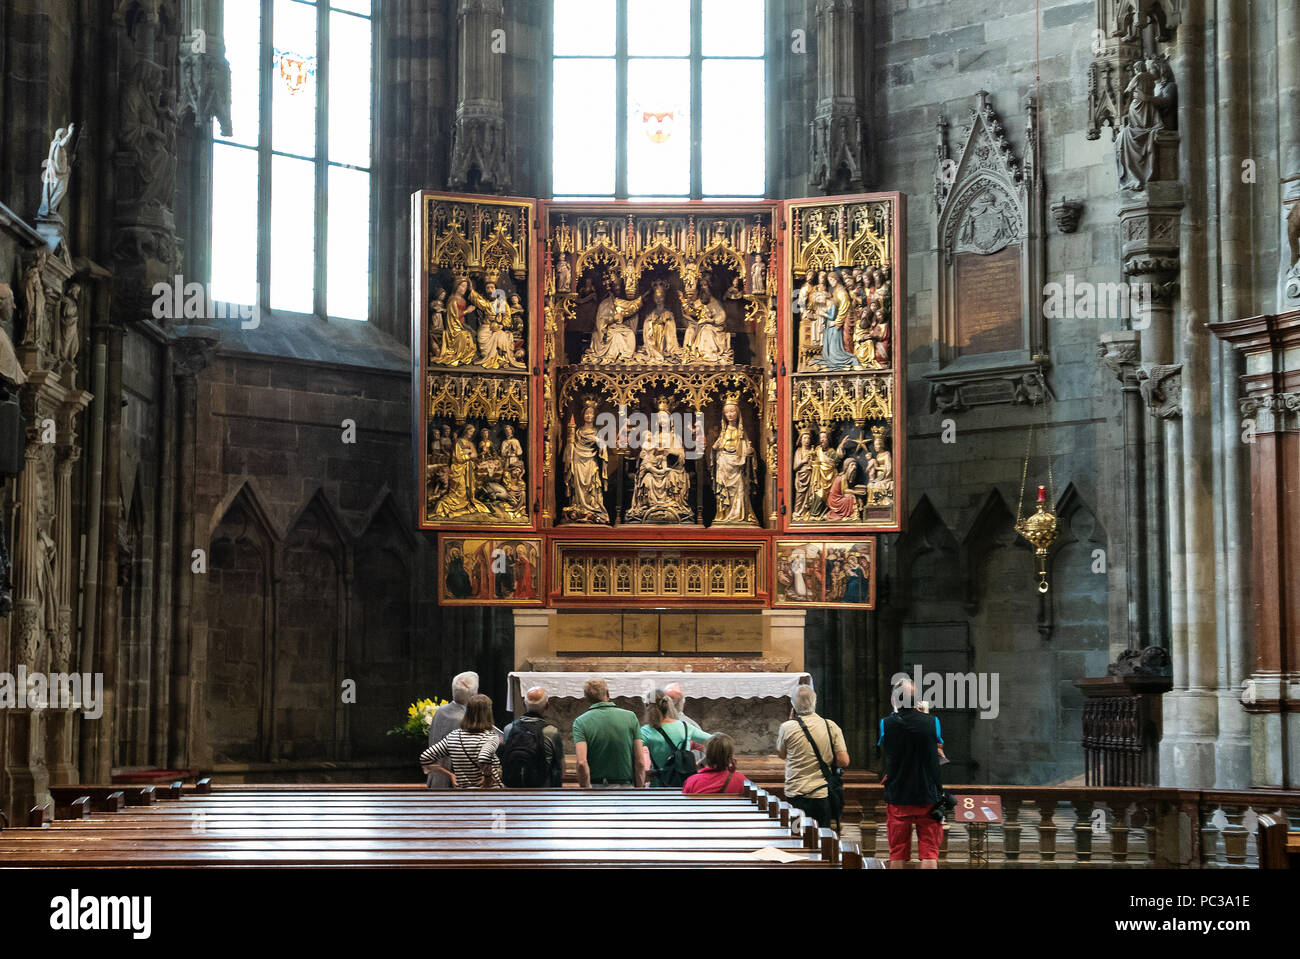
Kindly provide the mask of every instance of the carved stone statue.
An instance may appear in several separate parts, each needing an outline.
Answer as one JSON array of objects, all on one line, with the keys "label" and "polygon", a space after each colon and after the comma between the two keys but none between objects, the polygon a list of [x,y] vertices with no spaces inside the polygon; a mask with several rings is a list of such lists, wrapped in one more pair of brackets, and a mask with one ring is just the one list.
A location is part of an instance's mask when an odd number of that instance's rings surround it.
[{"label": "carved stone statue", "polygon": [[79,299],[81,290],[79,283],[73,282],[68,284],[64,291],[60,306],[60,320],[56,335],[56,340],[53,352],[66,364],[74,367],[80,348],[79,323]]},{"label": "carved stone statue", "polygon": [[724,401],[721,429],[711,449],[713,484],[717,505],[713,525],[757,525],[757,520],[752,508],[750,492],[754,482],[756,452],[745,434],[737,396],[729,394]]},{"label": "carved stone statue", "polygon": [[873,435],[873,449],[868,462],[867,488],[868,504],[872,506],[888,506],[894,503],[894,477],[892,465],[892,456],[885,446],[884,427],[874,427],[872,431]]},{"label": "carved stone statue", "polygon": [[1167,60],[1154,57],[1134,63],[1133,76],[1125,91],[1128,107],[1115,143],[1117,165],[1121,189],[1143,191],[1155,172],[1156,136],[1166,126],[1164,115],[1176,108],[1176,86]]},{"label": "carved stone statue", "polygon": [[752,295],[765,295],[766,289],[766,268],[762,256],[756,252],[752,258],[750,277],[750,291]]},{"label": "carved stone statue", "polygon": [[2,283],[0,287],[0,376],[10,384],[16,386],[26,382],[27,378],[16,355],[10,338],[6,330],[11,329],[15,308],[15,303],[12,290],[8,283]]},{"label": "carved stone statue", "polygon": [[69,145],[74,134],[75,124],[70,124],[65,128],[59,128],[50,144],[48,158],[42,162],[42,194],[38,217],[51,217],[59,215],[59,209],[66,194],[71,172],[71,161],[69,155]]},{"label": "carved stone statue", "polygon": [[557,292],[570,292],[572,285],[572,269],[567,255],[561,254],[558,260],[556,275],[556,288]]},{"label": "carved stone statue", "polygon": [[48,637],[52,640],[56,638],[58,633],[58,609],[57,580],[55,572],[56,550],[55,543],[44,529],[39,529],[37,535],[37,584],[40,607],[40,622]]},{"label": "carved stone statue", "polygon": [[571,416],[562,459],[567,500],[563,510],[565,522],[609,524],[609,515],[604,503],[604,496],[608,483],[608,448],[595,426],[596,408],[594,400],[588,400],[584,405],[582,427],[577,427]]},{"label": "carved stone statue", "polygon": [[793,476],[793,516],[797,519],[805,517],[808,513],[812,476],[812,460],[814,452],[812,442],[811,429],[800,428],[798,442],[792,458]]},{"label": "carved stone statue", "polygon": [[667,283],[659,281],[653,284],[652,291],[653,306],[643,323],[642,333],[644,358],[650,363],[662,363],[675,359],[679,351],[677,335],[677,321],[675,316],[666,304]]},{"label": "carved stone statue", "polygon": [[1300,199],[1292,203],[1286,222],[1290,254],[1290,264],[1287,276],[1286,294],[1293,299],[1300,298]]},{"label": "carved stone statue", "polygon": [[696,326],[691,346],[697,360],[707,363],[731,363],[733,358],[730,336],[726,331],[726,313],[721,303],[713,297],[707,285],[702,285],[696,298],[686,304],[686,308],[693,316]]},{"label": "carved stone statue", "polygon": [[591,342],[583,358],[583,363],[594,363],[607,364],[631,359],[636,354],[636,334],[630,320],[639,311],[644,296],[627,299],[618,297],[618,277],[612,273],[607,277],[607,294],[597,307],[595,328]]},{"label": "carved stone statue", "polygon": [[685,466],[686,457],[683,443],[673,430],[671,413],[666,399],[660,399],[654,426],[644,435],[639,456],[632,503],[624,515],[625,522],[643,524],[679,524],[692,522],[694,513],[689,504],[690,485]]},{"label": "carved stone statue", "polygon": [[23,284],[25,312],[25,326],[22,345],[36,347],[45,342],[48,336],[44,282],[42,274],[46,260],[46,252],[42,249],[25,269]]}]

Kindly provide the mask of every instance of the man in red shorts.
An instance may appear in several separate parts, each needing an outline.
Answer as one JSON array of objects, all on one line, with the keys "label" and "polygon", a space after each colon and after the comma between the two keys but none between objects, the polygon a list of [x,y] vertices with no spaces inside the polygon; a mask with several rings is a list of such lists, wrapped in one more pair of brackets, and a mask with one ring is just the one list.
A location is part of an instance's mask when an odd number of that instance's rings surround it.
[{"label": "man in red shorts", "polygon": [[887,811],[887,832],[890,851],[889,868],[902,868],[911,858],[911,832],[915,825],[922,868],[937,869],[939,847],[942,840],[942,824],[933,814],[936,804],[942,797],[939,756],[940,741],[938,719],[915,708],[915,693],[912,680],[903,674],[896,679],[893,698],[898,707],[895,712],[881,721],[879,742],[884,754],[884,789]]}]

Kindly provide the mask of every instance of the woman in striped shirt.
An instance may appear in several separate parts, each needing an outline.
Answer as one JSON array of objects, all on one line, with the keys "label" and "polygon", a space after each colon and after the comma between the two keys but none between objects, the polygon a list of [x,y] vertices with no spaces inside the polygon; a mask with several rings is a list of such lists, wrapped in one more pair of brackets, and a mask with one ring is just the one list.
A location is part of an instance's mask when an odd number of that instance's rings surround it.
[{"label": "woman in striped shirt", "polygon": [[469,699],[460,728],[452,730],[448,735],[422,752],[419,759],[425,774],[440,769],[450,777],[453,788],[501,788],[501,764],[496,754],[500,741],[493,724],[492,701],[487,695],[477,694]]}]

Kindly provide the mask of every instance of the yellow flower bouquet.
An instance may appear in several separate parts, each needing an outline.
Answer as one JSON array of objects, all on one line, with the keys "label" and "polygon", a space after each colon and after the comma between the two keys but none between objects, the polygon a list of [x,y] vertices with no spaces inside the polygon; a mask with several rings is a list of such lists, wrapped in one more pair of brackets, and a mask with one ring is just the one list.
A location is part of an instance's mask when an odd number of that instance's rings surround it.
[{"label": "yellow flower bouquet", "polygon": [[449,704],[444,700],[425,699],[410,704],[405,721],[400,725],[388,730],[388,735],[401,736],[421,744],[427,744],[430,726],[438,709]]}]

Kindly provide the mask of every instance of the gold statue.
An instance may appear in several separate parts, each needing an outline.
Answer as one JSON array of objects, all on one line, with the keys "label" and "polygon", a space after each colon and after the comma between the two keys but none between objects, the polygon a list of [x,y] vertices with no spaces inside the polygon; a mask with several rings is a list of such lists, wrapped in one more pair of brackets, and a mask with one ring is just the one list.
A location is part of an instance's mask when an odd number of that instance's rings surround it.
[{"label": "gold statue", "polygon": [[477,336],[477,354],[474,363],[486,369],[512,368],[519,369],[526,368],[524,363],[518,361],[515,356],[517,350],[513,333],[506,327],[513,322],[505,291],[496,287],[494,277],[489,275],[485,283],[487,297],[481,295],[470,286],[468,294],[470,301],[480,314]]},{"label": "gold statue", "polygon": [[480,501],[478,495],[479,481],[476,468],[478,457],[474,442],[475,426],[467,423],[461,435],[455,442],[451,454],[447,491],[437,499],[431,512],[431,519],[451,519],[490,513],[489,508]]},{"label": "gold statue", "polygon": [[472,291],[469,278],[462,275],[455,280],[451,296],[447,299],[440,349],[432,361],[436,365],[457,366],[471,364],[475,357],[475,340],[465,322],[469,307],[468,293]]},{"label": "gold statue", "polygon": [[570,415],[566,441],[562,458],[568,503],[562,508],[565,522],[609,524],[609,516],[603,499],[608,483],[608,449],[595,426],[596,405],[594,400],[589,399],[584,403],[583,424],[579,429]]},{"label": "gold statue", "polygon": [[805,426],[799,430],[798,444],[793,455],[793,515],[795,519],[804,518],[807,514],[811,499],[810,494],[812,479],[812,463],[814,452],[811,430]]},{"label": "gold statue", "polygon": [[894,501],[894,479],[891,454],[885,447],[885,428],[880,426],[872,427],[873,441],[873,449],[868,462],[867,488],[869,506],[891,506]]},{"label": "gold statue", "polygon": [[690,483],[685,469],[686,453],[682,442],[674,430],[667,397],[659,399],[654,426],[643,435],[632,502],[624,517],[624,522],[642,524],[679,524],[692,522],[694,515],[689,503]]},{"label": "gold statue", "polygon": [[738,394],[728,393],[724,401],[721,430],[711,449],[713,485],[718,505],[712,525],[733,525],[756,526],[757,522],[751,503],[750,490],[754,480],[755,466],[754,448],[747,439],[741,419]]}]

